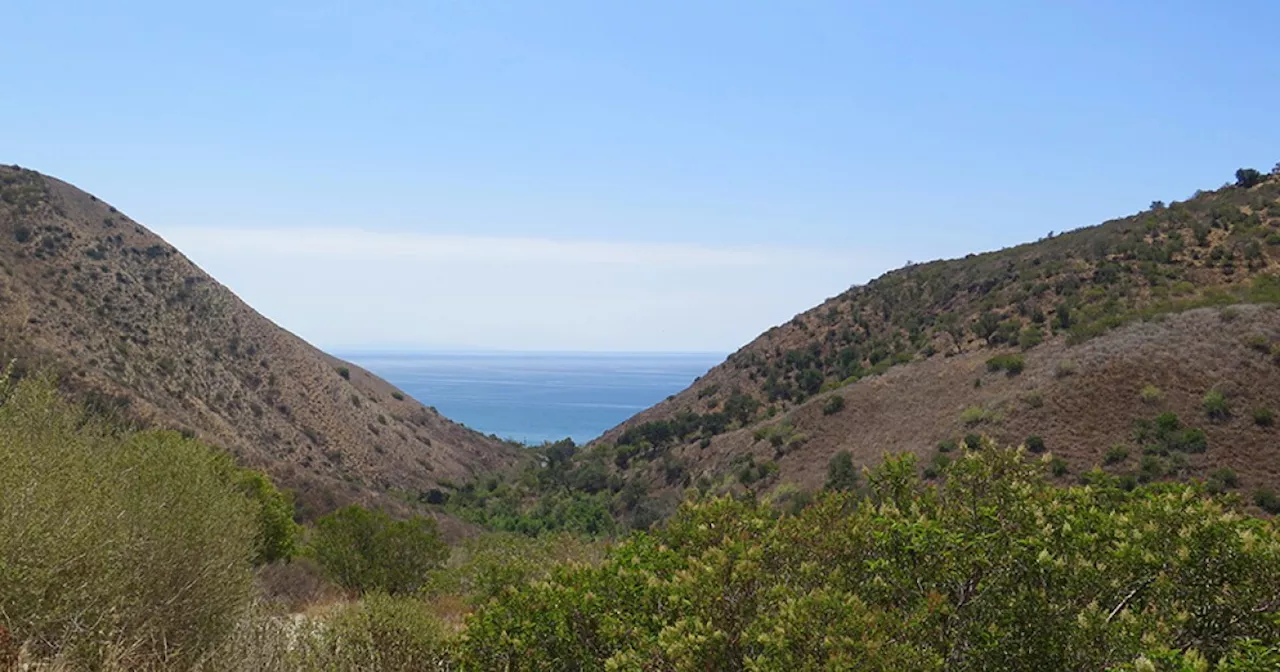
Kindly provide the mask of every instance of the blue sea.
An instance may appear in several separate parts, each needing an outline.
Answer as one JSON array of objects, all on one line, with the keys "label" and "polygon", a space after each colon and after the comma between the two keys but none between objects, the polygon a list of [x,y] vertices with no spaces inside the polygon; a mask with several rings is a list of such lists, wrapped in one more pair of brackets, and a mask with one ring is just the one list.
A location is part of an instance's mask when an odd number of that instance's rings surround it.
[{"label": "blue sea", "polygon": [[347,353],[338,355],[381,376],[421,402],[437,408],[444,415],[483,433],[532,444],[568,438],[583,444],[640,411],[680,391],[725,359],[725,355],[701,353],[622,354],[504,353],[430,354]]}]

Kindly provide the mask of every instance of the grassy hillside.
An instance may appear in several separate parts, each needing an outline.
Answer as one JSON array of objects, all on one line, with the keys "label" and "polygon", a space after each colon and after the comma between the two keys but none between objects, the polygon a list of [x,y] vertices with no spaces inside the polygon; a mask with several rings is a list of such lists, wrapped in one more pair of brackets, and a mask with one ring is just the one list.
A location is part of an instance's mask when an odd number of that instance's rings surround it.
[{"label": "grassy hillside", "polygon": [[254,311],[166,242],[103,201],[58,180],[15,167],[0,167],[0,354],[24,367],[50,368],[61,373],[66,386],[100,412],[201,437],[234,453],[242,462],[265,469],[281,484],[298,490],[303,510],[313,514],[352,500],[396,501],[385,493],[397,490],[419,492],[445,479],[467,479],[504,468],[516,457],[515,449],[453,423],[361,368],[328,356]]},{"label": "grassy hillside", "polygon": [[1270,491],[1280,487],[1280,452],[1272,424],[1280,399],[1280,269],[1280,175],[1241,171],[1235,183],[1176,204],[1155,203],[1142,213],[995,252],[909,266],[853,288],[761,335],[684,391],[629,420],[565,461],[565,481],[590,484],[616,515],[646,521],[671,510],[685,491],[812,490],[825,486],[833,459],[856,468],[876,464],[886,452],[911,451],[919,457],[926,477],[938,473],[958,444],[986,435],[1051,455],[1059,481],[1077,481],[1097,466],[1129,483],[1196,476],[1272,503]]}]

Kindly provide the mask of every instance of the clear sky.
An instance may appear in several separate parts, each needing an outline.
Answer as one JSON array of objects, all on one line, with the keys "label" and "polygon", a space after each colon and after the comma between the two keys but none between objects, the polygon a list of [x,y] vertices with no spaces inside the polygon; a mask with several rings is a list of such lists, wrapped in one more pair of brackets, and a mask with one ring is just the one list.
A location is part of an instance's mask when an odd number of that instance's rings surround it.
[{"label": "clear sky", "polygon": [[0,159],[56,175],[101,196],[166,238],[267,316],[323,347],[728,351],[829,296],[905,263],[993,249],[1134,212],[1156,199],[1173,200],[1222,184],[1242,165],[1267,170],[1280,159],[1279,1],[1269,0],[1006,2],[611,2],[605,1],[455,2],[27,2],[0,0],[0,42],[5,51],[0,100]]}]

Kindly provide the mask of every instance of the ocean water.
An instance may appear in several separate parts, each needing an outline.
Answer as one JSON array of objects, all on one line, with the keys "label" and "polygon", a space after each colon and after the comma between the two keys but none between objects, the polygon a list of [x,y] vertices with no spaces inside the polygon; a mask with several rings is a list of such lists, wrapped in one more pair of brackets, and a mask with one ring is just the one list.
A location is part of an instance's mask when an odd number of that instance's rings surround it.
[{"label": "ocean water", "polygon": [[338,355],[376,373],[426,405],[436,407],[443,415],[481,432],[528,443],[539,443],[568,437],[579,443],[588,441],[640,411],[687,387],[699,376],[726,359],[724,354],[693,353],[625,354],[505,353],[469,354],[421,353],[344,353]]}]

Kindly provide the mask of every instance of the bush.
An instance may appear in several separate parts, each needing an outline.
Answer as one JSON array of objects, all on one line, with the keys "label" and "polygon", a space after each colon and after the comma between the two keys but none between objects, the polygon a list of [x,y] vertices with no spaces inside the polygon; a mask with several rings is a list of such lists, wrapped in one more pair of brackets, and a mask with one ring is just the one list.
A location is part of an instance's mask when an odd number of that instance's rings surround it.
[{"label": "bush", "polygon": [[1108,449],[1104,455],[1104,464],[1111,465],[1121,463],[1127,460],[1129,455],[1129,451],[1127,447],[1123,445],[1117,444]]},{"label": "bush", "polygon": [[1064,476],[1070,471],[1067,462],[1062,457],[1054,456],[1049,460],[1049,468],[1052,475],[1056,477],[1060,477]]},{"label": "bush", "polygon": [[1252,411],[1252,416],[1255,424],[1261,427],[1271,427],[1274,423],[1274,412],[1272,409],[1263,407],[1264,408],[1257,408]]},{"label": "bush", "polygon": [[1005,354],[991,357],[987,360],[986,364],[989,371],[995,372],[1003,370],[1009,376],[1014,376],[1019,374],[1024,370],[1025,364],[1024,356],[1013,354]]},{"label": "bush", "polygon": [[238,487],[257,507],[254,563],[260,565],[288,559],[295,554],[299,529],[294,519],[295,507],[291,496],[279,490],[265,475],[251,470],[239,469],[235,480]]},{"label": "bush", "polygon": [[434,520],[418,516],[405,520],[393,520],[387,513],[351,505],[317,520],[310,551],[333,580],[346,589],[359,592],[382,591],[393,595],[413,593],[426,582],[429,572],[441,566],[447,558],[448,548],[440,538]]},{"label": "bush", "polygon": [[1040,453],[1044,452],[1046,448],[1044,439],[1037,435],[1032,435],[1027,437],[1024,444],[1029,451],[1033,453]]},{"label": "bush", "polygon": [[1151,384],[1146,384],[1140,391],[1139,396],[1142,401],[1149,404],[1154,404],[1159,402],[1163,399],[1164,395],[1163,391],[1158,387]]},{"label": "bush", "polygon": [[1238,475],[1230,468],[1223,467],[1214,470],[1210,473],[1208,482],[1210,490],[1216,492],[1220,492],[1239,487],[1240,483]]},{"label": "bush", "polygon": [[398,391],[390,393],[392,398],[398,401],[402,401],[405,399],[405,395]]},{"label": "bush", "polygon": [[336,368],[337,373],[344,379],[349,380],[350,378],[350,369],[345,366],[340,366]]},{"label": "bush", "polygon": [[600,566],[557,567],[545,581],[526,583],[484,604],[471,616],[458,653],[461,669],[582,670],[835,670],[1156,670],[1133,661],[1189,648],[1189,642],[1208,660],[1240,660],[1259,651],[1251,642],[1277,642],[1274,599],[1280,588],[1280,561],[1274,551],[1280,538],[1275,527],[1225,512],[1223,503],[1203,496],[1196,488],[1174,484],[1126,489],[1103,482],[1087,487],[1055,487],[1015,452],[996,448],[953,461],[944,480],[923,482],[911,457],[891,458],[871,473],[866,496],[825,492],[793,515],[781,515],[768,503],[725,497],[685,504],[664,528],[619,542]]},{"label": "bush", "polygon": [[827,490],[842,491],[848,491],[857,488],[858,473],[852,459],[851,453],[847,450],[841,450],[832,456],[828,463],[825,487]]},{"label": "bush", "polygon": [[1264,488],[1254,492],[1254,503],[1269,514],[1280,514],[1280,498],[1274,490]]},{"label": "bush", "polygon": [[993,414],[982,407],[974,406],[970,406],[963,410],[960,417],[961,422],[968,426],[974,426],[992,420]]},{"label": "bush", "polygon": [[320,622],[302,622],[293,636],[293,643],[282,656],[294,670],[328,670],[334,672],[354,672],[366,670],[409,671],[451,669],[452,647],[448,631],[432,611],[430,605],[418,598],[389,596],[381,593],[371,593],[359,601],[343,606]]},{"label": "bush", "polygon": [[1250,168],[1242,168],[1237,170],[1235,174],[1237,187],[1248,189],[1253,187],[1265,181],[1265,177],[1260,171]]},{"label": "bush", "polygon": [[1022,349],[1026,350],[1040,344],[1043,340],[1043,331],[1038,327],[1031,326],[1025,328],[1019,333],[1018,340],[1018,344]]},{"label": "bush", "polygon": [[1202,407],[1209,418],[1215,421],[1221,421],[1225,420],[1229,417],[1230,413],[1229,405],[1223,392],[1219,390],[1214,389],[1205,394],[1202,401]]},{"label": "bush", "polygon": [[1074,361],[1064,360],[1057,363],[1055,370],[1055,377],[1060,378],[1060,379],[1074,375],[1078,372],[1078,366]]},{"label": "bush", "polygon": [[0,383],[0,608],[0,627],[28,645],[37,658],[58,654],[76,668],[98,668],[110,652],[123,669],[188,664],[221,644],[251,600],[257,507],[238,490],[230,460],[198,442],[164,430],[133,433],[109,426],[61,399],[51,381],[29,377],[19,383]]},{"label": "bush", "polygon": [[845,406],[845,400],[843,396],[838,395],[834,395],[829,397],[822,407],[822,411],[824,415],[832,415],[842,410]]}]

